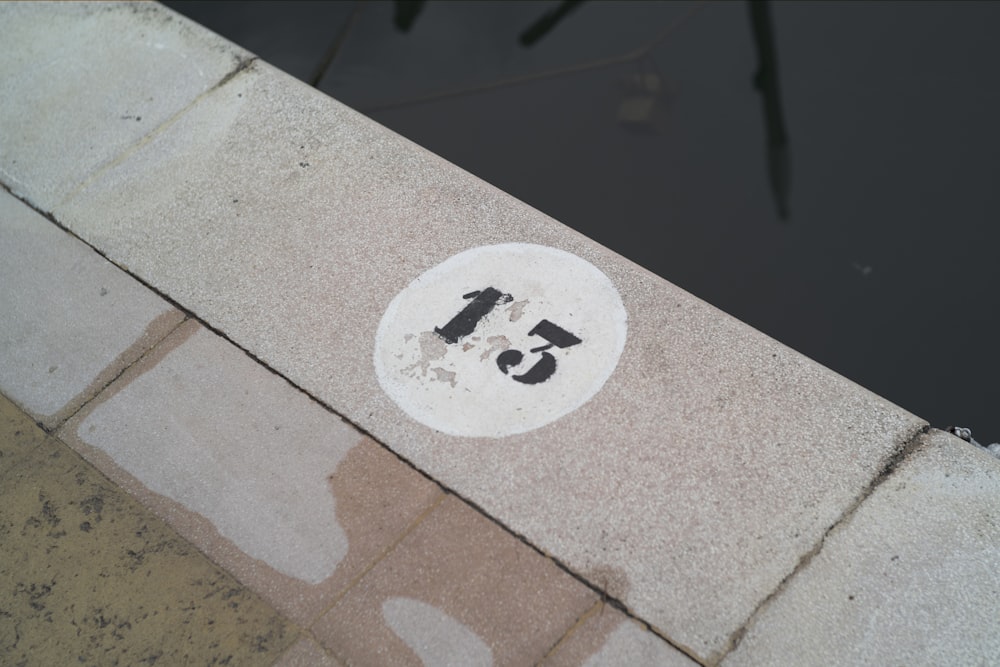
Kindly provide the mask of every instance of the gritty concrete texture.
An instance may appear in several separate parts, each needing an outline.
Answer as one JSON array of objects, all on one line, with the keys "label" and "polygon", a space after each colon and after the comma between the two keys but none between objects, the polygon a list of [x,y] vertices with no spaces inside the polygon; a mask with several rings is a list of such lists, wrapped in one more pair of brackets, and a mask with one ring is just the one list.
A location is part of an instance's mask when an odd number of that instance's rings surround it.
[{"label": "gritty concrete texture", "polygon": [[5,251],[0,267],[0,389],[49,429],[57,425],[182,321],[184,315],[82,243],[4,191],[0,190],[0,247]]},{"label": "gritty concrete texture", "polygon": [[0,114],[4,135],[0,145],[0,178],[12,190],[47,211],[96,169],[108,164],[234,70],[249,54],[156,3],[85,3],[5,2],[0,4],[0,95],[4,101]]},{"label": "gritty concrete texture", "polygon": [[523,665],[536,663],[594,602],[597,596],[550,562],[453,496],[449,496],[399,544],[397,548],[373,568],[328,614],[314,625],[313,633],[346,664],[441,665]]},{"label": "gritty concrete texture", "polygon": [[335,660],[330,654],[312,640],[303,638],[286,651],[272,667],[340,667],[340,663]]},{"label": "gritty concrete texture", "polygon": [[440,497],[441,490],[373,442],[245,355],[241,350],[191,320],[180,327],[152,354],[127,372],[62,429],[59,434],[114,479],[144,500],[186,537],[295,620],[307,624],[330,605],[341,590],[401,536],[411,522]]},{"label": "gritty concrete texture", "polygon": [[[258,62],[206,97],[170,127],[55,210],[63,223],[173,297],[267,363],[439,481],[462,494],[615,598],[674,642],[706,660],[721,655],[743,623],[864,491],[892,456],[922,428],[924,422],[774,341],[280,72]],[[504,438],[453,437],[411,420],[380,388],[374,369],[375,330],[392,299],[424,271],[470,247],[524,241],[577,254],[605,274],[620,293],[628,315],[628,339],[616,370],[592,400],[545,427]]]},{"label": "gritty concrete texture", "polygon": [[226,664],[269,665],[295,640],[295,633],[277,613],[198,552],[59,441],[47,436],[25,416],[17,417],[13,404],[0,396],[0,448],[5,462],[12,443],[26,453],[17,465],[0,467],[0,663],[7,665]]},{"label": "gritty concrete texture", "polygon": [[695,667],[696,663],[679,651],[617,610],[600,601],[567,635],[550,653],[542,663],[543,667],[613,667],[626,664],[631,667]]},{"label": "gritty concrete texture", "polygon": [[802,665],[859,664],[950,665],[1000,665],[1000,636],[997,632],[1000,597],[1000,464],[992,456],[946,433],[933,430],[921,439],[921,446],[886,479],[844,524],[837,527],[827,538],[822,549],[757,616],[736,651],[725,660],[724,665],[793,664]]}]

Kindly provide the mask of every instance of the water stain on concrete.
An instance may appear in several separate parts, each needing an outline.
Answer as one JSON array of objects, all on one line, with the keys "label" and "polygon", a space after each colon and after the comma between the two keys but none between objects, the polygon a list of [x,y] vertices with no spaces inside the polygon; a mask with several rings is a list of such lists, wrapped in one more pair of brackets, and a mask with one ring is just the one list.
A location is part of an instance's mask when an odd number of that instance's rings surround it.
[{"label": "water stain on concrete", "polygon": [[[53,430],[87,402],[93,398],[120,373],[152,349],[184,321],[186,315],[176,309],[169,308],[147,324],[141,335],[104,367],[88,385],[54,414],[44,416],[42,420],[47,429]],[[55,373],[60,368],[57,364],[48,369],[50,374]]]},{"label": "water stain on concrete", "polygon": [[[219,532],[248,554],[287,574],[317,584],[328,577],[348,550],[326,486],[326,474],[360,438],[355,431],[273,377],[231,344],[192,322],[176,332],[185,343],[137,377],[122,377],[122,389],[87,413],[76,430],[77,438],[104,451],[121,467],[155,493],[167,496],[209,519]],[[235,386],[247,386],[243,392],[230,390]]]},{"label": "water stain on concrete", "polygon": [[627,575],[623,569],[608,565],[600,565],[587,570],[583,575],[586,580],[600,589],[610,597],[624,602],[627,598],[630,588],[630,583]]}]

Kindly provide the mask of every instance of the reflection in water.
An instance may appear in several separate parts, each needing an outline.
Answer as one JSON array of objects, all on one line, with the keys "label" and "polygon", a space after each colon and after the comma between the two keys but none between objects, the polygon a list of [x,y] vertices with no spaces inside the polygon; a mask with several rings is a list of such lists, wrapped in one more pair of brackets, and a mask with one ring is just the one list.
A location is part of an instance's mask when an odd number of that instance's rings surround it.
[{"label": "reflection in water", "polygon": [[519,40],[522,45],[526,47],[532,46],[550,31],[564,18],[573,10],[583,3],[584,0],[564,0],[556,9],[544,15],[521,34]]},{"label": "reflection in water", "polygon": [[[754,77],[754,86],[761,94],[765,119],[767,160],[772,192],[779,218],[786,221],[790,216],[789,205],[791,181],[789,141],[784,121],[779,89],[777,56],[769,0],[748,0],[751,27],[758,58],[758,68]],[[650,50],[663,39],[662,34],[649,44],[622,58],[616,58],[574,68],[576,70],[622,62],[643,60],[646,70],[653,69],[652,73],[636,75],[639,90],[632,90],[620,105],[618,116],[623,124],[638,129],[651,129],[654,108],[661,88],[661,80],[648,56]],[[583,5],[587,0],[564,0],[555,9],[546,13],[521,33],[519,43],[525,47],[533,46],[553,30],[569,14]],[[424,0],[396,0],[393,22],[396,28],[404,33],[409,32],[425,4]],[[451,94],[466,94],[472,90],[461,90]]]},{"label": "reflection in water", "polygon": [[788,200],[790,193],[790,184],[791,172],[788,137],[785,127],[779,92],[777,55],[774,41],[768,0],[748,0],[753,34],[758,56],[758,69],[755,76],[754,85],[761,94],[763,100],[767,139],[767,157],[772,190],[779,216],[783,221],[789,218]]},{"label": "reflection in water", "polygon": [[395,10],[394,13],[393,22],[397,29],[405,33],[409,31],[425,4],[425,0],[395,0],[394,5]]}]

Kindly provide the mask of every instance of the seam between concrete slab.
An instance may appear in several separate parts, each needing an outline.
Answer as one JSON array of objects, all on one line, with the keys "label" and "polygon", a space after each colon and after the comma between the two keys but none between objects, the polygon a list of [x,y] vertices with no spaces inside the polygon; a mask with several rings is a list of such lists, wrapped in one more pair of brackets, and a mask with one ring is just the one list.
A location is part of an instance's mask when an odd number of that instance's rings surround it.
[{"label": "seam between concrete slab", "polygon": [[[142,278],[116,262],[98,248],[79,236],[61,222],[50,212],[43,210],[24,197],[12,192],[6,183],[0,182],[0,187],[65,232],[72,236],[185,315],[184,319],[178,326],[192,318],[201,325],[241,351],[260,366],[281,379],[296,390],[373,441],[423,477],[436,485],[447,495],[453,495],[540,555],[550,560],[560,569],[597,594],[602,602],[611,606],[637,622],[671,646],[697,662],[702,662],[694,652],[666,636],[651,624],[635,614],[620,600],[611,596],[600,587],[574,571],[559,559],[544,551],[474,502],[444,484],[416,466],[413,462],[402,456],[363,427],[331,407],[273,368],[254,354],[234,341],[226,334],[210,324],[186,307]],[[135,362],[137,362],[158,349],[162,339]],[[247,61],[245,66],[230,73],[229,78],[235,76],[253,61]],[[339,595],[330,608],[343,597]],[[436,507],[436,502],[427,512]],[[121,372],[115,378],[121,377]]]},{"label": "seam between concrete slab", "polygon": [[[189,319],[189,315],[184,311],[179,309],[183,317],[176,324],[165,331],[163,335],[153,341],[151,345],[131,363],[123,366],[116,374],[107,381],[98,386],[87,387],[82,393],[91,394],[79,406],[52,424],[50,429],[40,424],[47,433],[56,433],[62,426],[104,393],[111,385],[115,384],[121,376],[134,365],[145,359],[160,348],[161,344],[179,327]],[[126,349],[116,360],[112,361],[112,365],[119,359],[128,354],[130,349]]]},{"label": "seam between concrete slab", "polygon": [[251,66],[259,59],[255,56],[247,58],[240,57],[236,66],[225,75],[216,83],[198,95],[186,105],[132,144],[88,174],[54,206],[60,207],[76,196],[102,174],[122,163],[137,151],[163,133],[202,101]]},{"label": "seam between concrete slab", "polygon": [[536,664],[536,666],[542,664],[551,656],[559,650],[586,621],[603,609],[604,603],[604,599],[599,599],[570,626],[566,631],[546,652]]},{"label": "seam between concrete slab", "polygon": [[315,615],[313,622],[317,621],[337,605],[369,572],[383,560],[418,526],[447,498],[448,493],[442,493],[442,495],[413,520],[407,528],[389,545],[372,560],[364,569],[348,582],[347,586],[321,611]]},{"label": "seam between concrete slab", "polygon": [[[696,653],[664,635],[651,624],[635,614],[620,600],[611,596],[604,590],[574,571],[560,560],[531,543],[525,536],[515,531],[498,519],[488,513],[476,503],[427,476],[449,493],[459,498],[469,506],[535,551],[547,559],[551,560],[555,565],[599,596],[598,602],[615,608],[657,636],[669,645],[695,661],[701,663]],[[425,474],[404,458],[398,457],[423,475]]]},{"label": "seam between concrete slab", "polygon": [[820,553],[829,535],[842,526],[847,524],[865,501],[884,483],[890,478],[904,460],[922,445],[920,438],[931,430],[931,426],[925,424],[913,433],[888,457],[880,470],[852,503],[845,510],[824,532],[812,549],[805,553],[789,574],[785,576],[775,589],[759,603],[740,627],[731,637],[726,648],[719,654],[709,657],[706,664],[715,666],[719,664],[738,647],[749,628],[774,599],[780,596],[798,574],[806,568],[816,555]]}]

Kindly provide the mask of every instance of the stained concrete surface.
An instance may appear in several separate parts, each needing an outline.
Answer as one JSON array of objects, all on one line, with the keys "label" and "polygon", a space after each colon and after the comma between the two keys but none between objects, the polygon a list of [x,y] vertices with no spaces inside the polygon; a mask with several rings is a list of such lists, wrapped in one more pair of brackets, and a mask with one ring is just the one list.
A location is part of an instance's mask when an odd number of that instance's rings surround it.
[{"label": "stained concrete surface", "polygon": [[192,543],[299,624],[308,625],[442,496],[438,487],[288,383],[253,361],[241,350],[192,320],[181,326],[152,353],[131,368],[57,432],[70,445],[82,453],[114,481],[130,491]]},{"label": "stained concrete surface", "polygon": [[43,432],[8,399],[0,398],[0,662],[12,665],[57,665],[220,664],[269,665],[296,639],[296,632],[271,608],[212,563],[62,443]]},{"label": "stained concrete surface", "polygon": [[376,665],[524,665],[537,663],[594,603],[597,595],[544,557],[453,496],[448,496],[312,628],[316,638],[347,664]]},{"label": "stained concrete surface", "polygon": [[[892,455],[924,425],[921,420],[803,357],[263,63],[256,63],[197,104],[178,121],[55,210],[65,224],[315,396],[362,427],[436,479],[459,492],[625,604],[677,644],[707,659],[724,651],[732,635],[874,479]],[[424,271],[469,247],[522,240],[566,250],[587,260],[611,278],[628,310],[629,337],[617,369],[599,393],[581,408],[544,428],[502,439],[448,437],[412,420],[384,395],[371,364],[375,330],[392,297]]]},{"label": "stained concrete surface", "polygon": [[116,386],[93,404],[70,432],[83,443],[99,449],[151,491],[167,497],[209,520],[222,536],[234,542],[243,551],[288,576],[315,583],[329,577],[346,555],[348,542],[336,515],[335,499],[328,490],[328,478],[353,446],[361,442],[361,434],[255,363],[240,350],[192,320],[164,342],[170,351],[123,386]]}]

